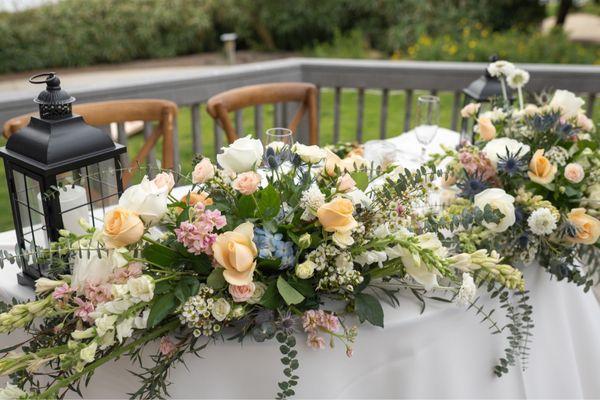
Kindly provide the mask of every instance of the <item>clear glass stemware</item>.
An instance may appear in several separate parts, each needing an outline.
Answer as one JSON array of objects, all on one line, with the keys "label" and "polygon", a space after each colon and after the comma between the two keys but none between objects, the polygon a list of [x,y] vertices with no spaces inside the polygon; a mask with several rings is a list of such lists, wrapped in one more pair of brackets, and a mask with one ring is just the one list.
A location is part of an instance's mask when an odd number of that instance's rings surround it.
[{"label": "clear glass stemware", "polygon": [[438,96],[426,95],[418,98],[416,113],[416,124],[415,131],[416,137],[421,146],[420,162],[425,162],[427,146],[431,143],[436,136],[439,124],[440,108],[440,100]]}]

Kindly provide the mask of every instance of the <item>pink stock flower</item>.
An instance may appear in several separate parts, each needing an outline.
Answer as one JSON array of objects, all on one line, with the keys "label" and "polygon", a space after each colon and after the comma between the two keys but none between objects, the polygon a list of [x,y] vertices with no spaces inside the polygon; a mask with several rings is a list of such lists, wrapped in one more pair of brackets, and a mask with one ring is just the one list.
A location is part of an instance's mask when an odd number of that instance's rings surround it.
[{"label": "pink stock flower", "polygon": [[175,351],[176,347],[174,343],[172,341],[168,336],[163,336],[160,341],[159,349],[160,353],[164,356],[169,356]]},{"label": "pink stock flower", "polygon": [[309,333],[307,341],[307,345],[312,348],[315,349],[323,349],[325,346],[325,342],[324,338],[314,333]]},{"label": "pink stock flower", "polygon": [[73,292],[73,288],[72,290],[67,283],[63,283],[63,284],[55,288],[51,297],[55,300],[61,301],[62,300],[67,300],[72,292]]},{"label": "pink stock flower", "polygon": [[226,217],[222,215],[219,210],[206,210],[200,217],[200,221],[211,224],[215,229],[221,229],[227,224]]},{"label": "pink stock flower", "polygon": [[80,306],[75,310],[74,315],[79,318],[85,322],[90,323],[94,321],[89,315],[94,312],[95,308],[91,302],[86,302],[79,298],[75,298],[74,301]]},{"label": "pink stock flower", "polygon": [[492,164],[490,160],[482,153],[473,154],[473,153],[467,150],[461,150],[459,154],[459,160],[466,172],[470,175],[474,175],[476,174],[482,177],[483,180],[491,180],[495,179],[496,173]]},{"label": "pink stock flower", "polygon": [[136,278],[142,275],[143,268],[143,264],[139,262],[132,262],[126,266],[115,270],[110,280],[113,283],[119,284],[123,284],[127,282],[129,278]]},{"label": "pink stock flower", "polygon": [[84,285],[84,294],[87,299],[93,304],[97,304],[107,302],[112,299],[111,288],[110,284],[103,283],[101,284],[97,282],[87,280]]},{"label": "pink stock flower", "polygon": [[337,316],[332,313],[328,313],[322,310],[309,310],[304,313],[302,318],[302,322],[304,330],[309,333],[315,333],[319,327],[326,331],[332,332],[336,332],[340,327],[340,322]]},{"label": "pink stock flower", "polygon": [[335,332],[339,329],[340,325],[340,323],[338,317],[333,314],[323,312],[320,317],[320,326],[326,330],[331,332]]},{"label": "pink stock flower", "polygon": [[313,332],[318,328],[319,322],[319,316],[318,311],[314,310],[307,310],[302,317],[302,325],[305,332]]},{"label": "pink stock flower", "polygon": [[202,210],[194,217],[194,222],[185,221],[180,224],[179,228],[175,229],[177,240],[185,246],[190,253],[197,255],[203,253],[212,255],[212,246],[218,236],[214,232],[215,229],[220,229],[227,224],[226,217],[222,215],[219,210],[207,210],[202,207],[196,207],[196,211]]}]

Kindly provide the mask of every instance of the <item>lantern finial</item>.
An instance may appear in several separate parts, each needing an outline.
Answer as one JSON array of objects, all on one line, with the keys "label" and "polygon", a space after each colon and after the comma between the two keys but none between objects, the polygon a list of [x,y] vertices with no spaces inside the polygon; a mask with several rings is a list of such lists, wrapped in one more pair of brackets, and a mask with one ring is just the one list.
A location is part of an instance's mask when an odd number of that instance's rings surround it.
[{"label": "lantern finial", "polygon": [[61,89],[59,77],[53,72],[49,72],[32,76],[28,81],[33,84],[46,84],[46,89],[40,93],[34,100],[39,106],[39,111],[41,119],[54,120],[59,120],[72,116],[72,103],[76,100],[65,91]]}]

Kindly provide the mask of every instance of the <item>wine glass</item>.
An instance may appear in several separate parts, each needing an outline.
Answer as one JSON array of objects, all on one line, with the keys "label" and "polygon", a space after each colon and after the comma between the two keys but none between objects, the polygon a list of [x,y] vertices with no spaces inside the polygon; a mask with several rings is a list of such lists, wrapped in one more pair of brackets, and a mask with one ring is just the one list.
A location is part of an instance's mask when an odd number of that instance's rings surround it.
[{"label": "wine glass", "polygon": [[292,131],[290,129],[278,127],[266,129],[265,140],[265,144],[264,142],[266,148],[272,148],[277,153],[283,150],[287,149],[289,150],[293,144],[294,140]]},{"label": "wine glass", "polygon": [[416,137],[421,146],[420,162],[426,162],[426,151],[427,147],[434,139],[437,133],[439,123],[440,107],[440,100],[438,96],[426,95],[418,98],[416,114],[416,126],[415,131]]}]

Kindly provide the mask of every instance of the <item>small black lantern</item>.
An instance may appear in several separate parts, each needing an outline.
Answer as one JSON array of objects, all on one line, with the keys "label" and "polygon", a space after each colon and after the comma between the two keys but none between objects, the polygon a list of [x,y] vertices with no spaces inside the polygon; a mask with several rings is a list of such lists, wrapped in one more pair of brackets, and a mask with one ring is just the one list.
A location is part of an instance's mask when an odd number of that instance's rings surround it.
[{"label": "small black lantern", "polygon": [[[465,88],[462,91],[464,95],[463,107],[472,102],[477,102],[482,104],[482,108],[486,109],[486,105],[491,104],[492,100],[498,98],[503,98],[502,81],[496,77],[491,76],[486,67],[484,74],[477,79],[473,81]],[[463,117],[461,125],[461,139],[468,139],[472,140],[472,137],[466,138],[468,127],[468,120]],[[514,99],[514,93],[504,81],[504,85],[509,103],[512,103]],[[488,60],[492,63],[498,60],[498,56],[493,56]],[[468,135],[472,136],[472,132]]]},{"label": "small black lantern", "polygon": [[85,233],[79,223],[81,219],[94,226],[102,222],[105,212],[118,203],[118,199],[123,190],[121,178],[120,155],[126,151],[126,147],[113,142],[109,136],[99,129],[86,124],[82,116],[72,115],[72,104],[76,100],[60,87],[60,80],[55,73],[44,73],[32,77],[29,81],[34,84],[47,84],[46,88],[34,100],[39,106],[39,117],[32,116],[29,125],[10,136],[5,147],[0,148],[0,155],[4,160],[7,181],[18,245],[19,259],[22,270],[18,277],[19,284],[32,285],[36,279],[46,274],[48,267],[32,253],[48,248],[50,243],[59,239],[59,230],[66,229],[78,234]]}]

